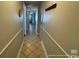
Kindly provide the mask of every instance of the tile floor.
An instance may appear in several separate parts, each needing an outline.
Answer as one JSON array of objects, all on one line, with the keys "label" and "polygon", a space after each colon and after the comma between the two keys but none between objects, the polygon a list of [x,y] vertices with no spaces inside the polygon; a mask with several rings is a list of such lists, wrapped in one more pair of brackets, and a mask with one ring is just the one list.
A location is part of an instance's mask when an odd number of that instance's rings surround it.
[{"label": "tile floor", "polygon": [[45,56],[43,49],[41,45],[41,41],[38,36],[37,36],[33,34],[30,35],[30,34],[24,38],[24,42],[22,50],[20,56],[20,58],[44,58]]}]

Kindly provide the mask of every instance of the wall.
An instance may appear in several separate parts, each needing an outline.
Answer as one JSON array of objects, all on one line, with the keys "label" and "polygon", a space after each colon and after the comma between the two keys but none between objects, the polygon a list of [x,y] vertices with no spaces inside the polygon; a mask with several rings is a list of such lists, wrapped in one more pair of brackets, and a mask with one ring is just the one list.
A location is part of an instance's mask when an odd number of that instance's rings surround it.
[{"label": "wall", "polygon": [[[53,2],[49,1],[51,2],[43,2],[41,9],[41,16],[42,14],[41,20],[43,20],[43,25],[42,23],[43,28],[47,31],[54,40],[66,51],[66,53],[70,55],[71,54],[71,50],[73,49],[77,49],[79,51],[79,5],[78,7],[79,3],[79,2],[75,2],[74,0],[74,2],[64,1],[65,2],[61,1],[51,1]],[[53,3],[57,3],[57,7],[54,9],[50,10],[46,12],[45,13],[45,9],[53,4]],[[46,40],[49,40],[51,39],[46,39],[47,36],[43,36],[47,34],[45,32],[41,30],[41,34],[40,32],[41,36],[41,38],[46,41]],[[46,48],[47,50],[48,51],[47,47],[48,49],[49,47],[47,45],[46,44],[49,44],[50,44],[49,46],[52,45],[52,46],[51,48],[50,46],[50,50],[53,46],[53,42],[54,41],[50,41],[52,42],[52,44],[48,43],[50,42],[47,41],[47,43],[45,44],[44,42]],[[51,53],[48,53],[49,55],[54,52],[49,52]],[[79,52],[78,53],[79,56]]]},{"label": "wall", "polygon": [[[23,16],[19,17],[18,15],[19,9],[21,9],[22,6],[20,2],[16,2],[12,1],[13,2],[0,2],[0,57],[16,57],[16,56],[18,52],[23,39],[23,29],[22,31],[23,25]],[[9,46],[6,45],[10,44],[9,45]],[[12,40],[14,41],[11,41]]]},{"label": "wall", "polygon": [[26,36],[26,6],[23,2],[23,12],[24,24],[24,33]]}]

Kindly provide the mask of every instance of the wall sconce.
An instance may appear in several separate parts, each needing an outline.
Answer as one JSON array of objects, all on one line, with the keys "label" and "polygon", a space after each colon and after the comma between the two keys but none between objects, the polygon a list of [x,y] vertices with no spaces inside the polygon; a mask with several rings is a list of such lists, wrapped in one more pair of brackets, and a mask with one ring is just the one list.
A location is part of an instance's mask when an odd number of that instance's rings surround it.
[{"label": "wall sconce", "polygon": [[45,11],[48,11],[57,7],[57,4],[56,3],[51,6],[45,9]]},{"label": "wall sconce", "polygon": [[18,12],[19,17],[21,17],[22,11],[21,7]]}]

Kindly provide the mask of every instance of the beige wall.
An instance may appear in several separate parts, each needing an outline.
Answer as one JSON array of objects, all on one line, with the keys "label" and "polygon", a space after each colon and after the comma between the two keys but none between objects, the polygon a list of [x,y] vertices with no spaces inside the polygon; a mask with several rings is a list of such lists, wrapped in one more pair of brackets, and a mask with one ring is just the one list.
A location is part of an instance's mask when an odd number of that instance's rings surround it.
[{"label": "beige wall", "polygon": [[[0,2],[0,53],[3,49],[10,41],[15,35],[18,31],[20,31],[20,29],[21,29],[23,25],[23,21],[22,17],[20,17],[18,16],[18,12],[19,10],[22,6],[20,2],[15,2],[11,1],[13,2]],[[2,53],[1,57],[16,57],[17,54],[21,43],[23,38],[23,32],[20,32],[17,36],[15,39],[7,49]],[[5,54],[5,52],[6,52],[6,53]]]},{"label": "beige wall", "polygon": [[[44,13],[43,24],[44,28],[48,31],[46,32],[50,32],[49,33],[54,39],[55,40],[56,40],[61,47],[69,54],[71,54],[71,50],[74,49],[78,49],[78,50],[79,51],[79,6],[79,2],[74,2],[76,1],[72,2],[67,1],[69,2],[65,1],[67,2],[63,1],[65,2],[62,1],[60,2],[53,2],[49,1],[51,2],[44,2],[42,5],[41,12],[42,16]],[[57,7],[54,9],[50,10],[46,12],[45,13],[45,8],[47,8],[47,7],[52,5],[53,3],[57,3]],[[42,36],[43,34],[42,33],[44,32],[41,32]],[[51,53],[53,53],[52,51]],[[79,52],[78,52],[78,55],[79,53]]]}]

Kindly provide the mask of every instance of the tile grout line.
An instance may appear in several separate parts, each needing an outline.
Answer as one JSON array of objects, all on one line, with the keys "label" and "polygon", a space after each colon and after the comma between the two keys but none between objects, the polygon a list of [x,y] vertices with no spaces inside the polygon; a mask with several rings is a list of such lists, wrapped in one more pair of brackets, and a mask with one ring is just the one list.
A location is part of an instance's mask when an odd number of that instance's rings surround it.
[{"label": "tile grout line", "polygon": [[[27,38],[25,40],[25,37],[21,45],[18,53],[16,57],[17,58],[19,58],[23,47],[24,42]],[[33,39],[34,39],[38,36],[34,36]],[[28,38],[31,39],[33,38]],[[30,37],[30,36],[29,35],[29,37]]]}]

